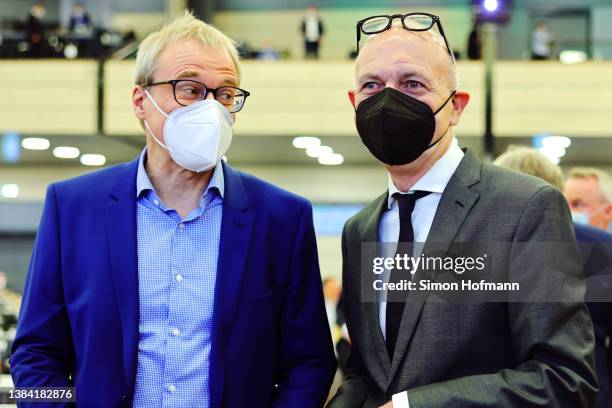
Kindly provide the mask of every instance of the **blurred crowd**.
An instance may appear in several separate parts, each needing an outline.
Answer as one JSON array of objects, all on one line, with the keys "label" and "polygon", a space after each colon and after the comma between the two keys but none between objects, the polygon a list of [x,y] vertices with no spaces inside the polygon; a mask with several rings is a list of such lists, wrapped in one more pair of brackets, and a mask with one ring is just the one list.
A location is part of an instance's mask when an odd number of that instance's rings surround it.
[{"label": "blurred crowd", "polygon": [[[73,6],[70,17],[65,25],[47,18],[46,8],[43,3],[37,3],[32,6],[28,15],[21,20],[11,21],[3,21],[0,25],[0,58],[105,58],[124,46],[137,43],[136,34],[131,31],[122,33],[95,26],[95,16],[90,15],[83,4],[77,3]],[[315,60],[320,58],[320,51],[326,30],[324,22],[317,7],[310,4],[306,9],[298,29],[302,37],[304,46],[303,58],[307,60]],[[296,58],[289,49],[276,46],[272,38],[264,38],[259,44],[254,44],[247,38],[239,38],[239,51],[243,59],[276,60]],[[540,20],[532,32],[530,55],[532,60],[547,60],[559,58],[559,50],[555,33],[551,31],[545,20]],[[458,49],[453,49],[456,59],[466,58],[472,60],[482,59],[482,24],[475,22],[468,36],[465,57]],[[349,50],[346,58],[356,58],[356,50]]]},{"label": "blurred crowd", "polygon": [[22,20],[12,21],[3,21],[0,33],[0,58],[65,58],[69,59],[82,58],[103,58],[128,44],[135,42],[136,38],[134,32],[121,33],[97,27],[83,4],[77,3],[73,6],[67,25],[63,26],[59,22],[48,19],[46,9],[43,3],[36,3],[31,8],[28,15]]}]

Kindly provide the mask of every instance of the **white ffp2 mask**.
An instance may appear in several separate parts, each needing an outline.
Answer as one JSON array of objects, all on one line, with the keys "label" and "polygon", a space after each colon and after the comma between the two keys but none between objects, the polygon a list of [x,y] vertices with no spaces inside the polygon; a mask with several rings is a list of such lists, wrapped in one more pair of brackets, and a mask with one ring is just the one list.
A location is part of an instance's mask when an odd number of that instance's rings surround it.
[{"label": "white ffp2 mask", "polygon": [[166,117],[163,130],[164,142],[163,144],[151,130],[146,120],[144,122],[145,126],[156,142],[168,151],[173,160],[181,167],[196,172],[206,171],[216,166],[229,149],[232,139],[232,116],[226,108],[216,100],[202,100],[174,110],[170,114],[166,114],[157,104],[149,93],[145,90],[148,97],[159,112]]}]

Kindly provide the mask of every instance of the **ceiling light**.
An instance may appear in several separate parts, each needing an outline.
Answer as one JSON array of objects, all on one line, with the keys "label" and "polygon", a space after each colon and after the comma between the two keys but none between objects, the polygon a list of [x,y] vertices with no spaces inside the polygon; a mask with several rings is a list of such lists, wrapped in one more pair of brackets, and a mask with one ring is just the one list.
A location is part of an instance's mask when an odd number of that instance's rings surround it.
[{"label": "ceiling light", "polygon": [[484,7],[487,11],[492,12],[496,11],[498,9],[499,3],[498,5],[498,0],[485,0],[484,3]]},{"label": "ceiling light", "polygon": [[72,159],[77,158],[80,154],[80,153],[79,149],[75,147],[65,146],[60,146],[53,149],[53,155],[58,158],[67,159]]},{"label": "ceiling light", "polygon": [[566,152],[564,148],[560,146],[552,145],[548,146],[542,146],[542,147],[538,149],[540,153],[548,157],[559,157],[559,158],[564,156]]},{"label": "ceiling light", "polygon": [[321,142],[319,138],[310,136],[302,136],[298,137],[295,137],[292,142],[293,146],[297,148],[304,149],[306,149],[312,147],[320,146]]},{"label": "ceiling light", "polygon": [[334,153],[332,148],[327,148],[327,146],[325,146],[321,149],[319,149],[319,153],[318,158],[320,159],[324,159],[332,156],[336,153]]},{"label": "ceiling light", "polygon": [[307,148],[306,153],[309,157],[317,158],[324,155],[329,155],[333,154],[333,150],[331,147],[327,146],[312,146]]},{"label": "ceiling light", "polygon": [[569,137],[563,136],[544,136],[541,141],[542,146],[557,146],[561,147],[565,149],[568,148],[571,144],[571,140]]},{"label": "ceiling light", "polygon": [[50,143],[48,139],[42,138],[26,138],[24,139],[23,139],[21,144],[24,149],[33,150],[45,150],[49,148],[50,147]]},{"label": "ceiling light", "polygon": [[560,158],[558,157],[548,157],[547,155],[547,159],[549,159],[553,164],[558,165],[560,162]]},{"label": "ceiling light", "polygon": [[3,197],[8,198],[16,198],[19,194],[19,187],[17,184],[11,183],[12,184],[7,184],[3,185],[0,189],[0,193]]},{"label": "ceiling light", "polygon": [[573,50],[564,50],[559,53],[559,59],[561,63],[568,64],[576,64],[585,62],[588,58],[587,54],[583,51]]},{"label": "ceiling light", "polygon": [[78,54],[78,48],[76,45],[72,44],[67,44],[64,48],[64,56],[68,59],[73,59],[77,58]]},{"label": "ceiling light", "polygon": [[343,163],[344,159],[342,155],[337,153],[333,153],[329,155],[320,156],[318,160],[320,164],[325,165],[339,165]]},{"label": "ceiling light", "polygon": [[100,166],[105,164],[106,163],[106,159],[104,155],[98,154],[85,154],[81,156],[80,161],[83,165],[92,166]]}]

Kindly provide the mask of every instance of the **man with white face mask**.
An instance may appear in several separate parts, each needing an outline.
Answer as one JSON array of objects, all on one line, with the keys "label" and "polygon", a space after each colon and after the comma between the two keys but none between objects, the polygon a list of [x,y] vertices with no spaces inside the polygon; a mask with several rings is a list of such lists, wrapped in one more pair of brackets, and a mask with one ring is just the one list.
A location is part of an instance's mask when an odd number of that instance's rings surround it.
[{"label": "man with white face mask", "polygon": [[214,28],[186,14],[142,41],[136,63],[136,83],[132,92],[133,109],[146,134],[147,148],[132,162],[50,186],[28,277],[11,363],[15,386],[75,386],[78,405],[92,407],[322,407],[336,367],[325,311],[310,204],[305,200],[232,168],[221,160],[232,141],[232,125],[250,93],[240,88],[239,60],[233,41]]},{"label": "man with white face mask", "polygon": [[568,202],[574,221],[579,224],[588,225],[612,233],[612,177],[606,172],[596,168],[588,167],[577,167],[571,169],[567,180],[564,187],[564,194]]}]

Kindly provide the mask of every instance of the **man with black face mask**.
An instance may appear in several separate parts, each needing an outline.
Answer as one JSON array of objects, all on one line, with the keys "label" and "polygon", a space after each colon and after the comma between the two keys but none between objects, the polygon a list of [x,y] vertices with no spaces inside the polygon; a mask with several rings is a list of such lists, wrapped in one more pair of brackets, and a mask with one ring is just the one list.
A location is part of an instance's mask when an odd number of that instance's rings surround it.
[{"label": "man with black face mask", "polygon": [[[433,243],[447,249],[468,242],[497,242],[502,248],[491,261],[494,271],[509,268],[509,247],[516,243],[561,243],[576,247],[569,212],[562,194],[542,181],[482,163],[473,152],[459,148],[454,131],[469,100],[469,94],[458,89],[454,60],[438,17],[423,13],[370,17],[357,23],[358,45],[361,34],[375,34],[363,44],[356,62],[356,88],[348,93],[356,112],[356,128],[363,143],[389,173],[388,190],[346,223],[342,237],[344,309],[352,347],[344,382],[328,406],[333,408],[508,407],[589,407],[597,388],[593,362],[593,328],[582,298],[585,285],[577,278],[561,289],[556,299],[546,301],[475,301],[468,293],[462,302],[445,301],[427,289],[396,291],[391,285],[409,281],[421,284],[426,272],[418,268],[415,274],[400,276],[398,263],[375,276],[367,257],[368,244],[374,243],[379,256],[388,258],[403,253],[416,258]],[[533,262],[545,266],[554,256],[544,252]],[[533,273],[523,283],[528,287]],[[467,271],[462,277],[471,278]]]}]

